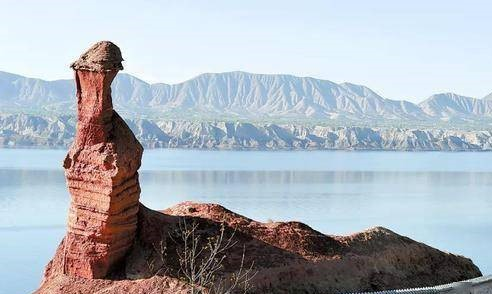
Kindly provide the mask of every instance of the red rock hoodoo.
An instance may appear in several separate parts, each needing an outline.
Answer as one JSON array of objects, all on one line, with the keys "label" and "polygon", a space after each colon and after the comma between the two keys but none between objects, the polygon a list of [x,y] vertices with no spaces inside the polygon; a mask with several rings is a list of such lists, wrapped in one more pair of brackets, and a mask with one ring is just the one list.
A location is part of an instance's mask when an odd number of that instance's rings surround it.
[{"label": "red rock hoodoo", "polygon": [[120,49],[111,42],[103,41],[94,45],[75,62],[70,66],[75,70],[78,110],[78,119],[76,137],[64,162],[65,173],[71,197],[67,235],[65,241],[63,268],[64,274],[88,278],[104,278],[111,267],[125,255],[132,244],[135,237],[140,190],[137,171],[140,166],[143,149],[121,117],[112,108],[111,83],[119,70],[123,69]]}]

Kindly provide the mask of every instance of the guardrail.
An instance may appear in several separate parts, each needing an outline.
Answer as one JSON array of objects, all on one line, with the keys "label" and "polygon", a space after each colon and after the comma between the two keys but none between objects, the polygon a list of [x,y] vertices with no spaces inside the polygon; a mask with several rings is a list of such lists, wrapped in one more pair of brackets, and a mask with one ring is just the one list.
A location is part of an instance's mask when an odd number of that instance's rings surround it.
[{"label": "guardrail", "polygon": [[407,289],[389,290],[374,292],[360,292],[348,293],[351,294],[433,294],[437,293],[442,294],[492,294],[492,275],[477,278],[438,286],[417,288]]}]

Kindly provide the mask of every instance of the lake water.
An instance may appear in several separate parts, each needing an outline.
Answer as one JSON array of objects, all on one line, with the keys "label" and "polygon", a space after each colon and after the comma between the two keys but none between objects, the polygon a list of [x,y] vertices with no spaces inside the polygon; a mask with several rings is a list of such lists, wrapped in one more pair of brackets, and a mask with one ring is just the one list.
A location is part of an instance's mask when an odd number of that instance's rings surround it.
[{"label": "lake water", "polygon": [[[288,152],[153,150],[145,150],[141,172],[142,202],[150,208],[162,209],[186,200],[219,203],[234,211],[261,221],[298,220],[328,234],[347,234],[373,226],[380,225],[443,250],[464,255],[473,259],[484,274],[492,274],[492,255],[490,251],[492,240],[492,153],[449,153],[431,152],[427,153],[395,152],[340,152],[294,151]],[[60,150],[0,149],[0,294],[30,293],[39,285],[44,266],[52,256],[64,233],[69,200],[61,163],[67,151]]]}]

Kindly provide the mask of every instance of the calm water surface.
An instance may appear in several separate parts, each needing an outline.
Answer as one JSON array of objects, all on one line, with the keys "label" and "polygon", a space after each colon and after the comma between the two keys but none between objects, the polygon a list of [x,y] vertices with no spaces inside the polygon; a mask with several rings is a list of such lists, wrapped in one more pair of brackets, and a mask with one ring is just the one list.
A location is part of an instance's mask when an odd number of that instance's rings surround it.
[{"label": "calm water surface", "polygon": [[[163,150],[147,150],[144,155],[141,177],[142,192],[141,201],[150,208],[162,209],[186,200],[219,203],[237,212],[258,220],[299,220],[323,232],[333,234],[346,234],[377,225],[385,226],[397,232],[441,249],[471,257],[484,274],[492,274],[492,256],[490,249],[492,236],[492,153],[460,153],[346,152],[251,152]],[[29,293],[38,286],[44,266],[52,256],[64,233],[69,199],[61,166],[66,150],[0,149],[0,293]]]}]

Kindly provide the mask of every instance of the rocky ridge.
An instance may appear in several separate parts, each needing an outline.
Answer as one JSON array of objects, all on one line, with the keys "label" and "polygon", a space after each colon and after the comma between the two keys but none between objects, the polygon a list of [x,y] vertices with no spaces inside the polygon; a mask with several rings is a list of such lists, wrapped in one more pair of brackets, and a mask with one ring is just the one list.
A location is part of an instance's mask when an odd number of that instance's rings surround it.
[{"label": "rocky ridge", "polygon": [[[318,125],[259,123],[213,121],[209,122],[173,120],[126,119],[126,122],[145,148],[176,148],[226,150],[380,150],[403,151],[487,151],[492,150],[492,130],[468,130],[429,128],[363,127],[334,127]],[[61,116],[49,117],[21,114],[0,115],[0,147],[42,147],[57,148],[70,146],[75,135],[75,119],[71,116]]]},{"label": "rocky ridge", "polygon": [[[162,83],[151,84],[127,74],[119,74],[113,84],[113,100],[116,107],[129,118],[145,116],[155,118],[169,117],[175,119],[211,118],[240,119],[283,119],[328,120],[336,122],[350,122],[368,123],[374,121],[384,121],[389,124],[398,124],[402,121],[407,123],[431,125],[436,122],[449,122],[450,127],[460,123],[487,121],[489,125],[492,118],[492,100],[485,97],[481,99],[449,93],[435,94],[418,104],[402,100],[387,99],[366,86],[349,83],[336,83],[326,80],[277,74],[256,74],[237,71],[233,72],[203,74],[181,83],[171,85]],[[0,108],[7,111],[53,112],[60,114],[70,114],[77,107],[71,98],[76,90],[71,80],[46,81],[17,75],[0,71]],[[80,68],[86,68],[89,64],[94,65],[94,60],[100,61],[102,57],[93,52],[93,60],[81,58],[76,65]],[[112,65],[114,60],[107,63]]]}]

